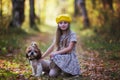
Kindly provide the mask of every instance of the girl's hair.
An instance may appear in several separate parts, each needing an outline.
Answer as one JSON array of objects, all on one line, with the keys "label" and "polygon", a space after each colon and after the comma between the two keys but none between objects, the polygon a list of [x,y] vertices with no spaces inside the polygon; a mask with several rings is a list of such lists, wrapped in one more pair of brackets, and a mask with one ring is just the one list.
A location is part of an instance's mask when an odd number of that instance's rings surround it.
[{"label": "girl's hair", "polygon": [[[56,31],[56,46],[58,51],[60,47],[60,38],[62,34],[62,30],[59,28],[59,24]],[[70,24],[68,24],[68,27],[66,31],[66,35],[68,35],[70,31]],[[67,40],[62,40],[65,41]],[[63,43],[64,43],[64,42],[63,41]]]}]

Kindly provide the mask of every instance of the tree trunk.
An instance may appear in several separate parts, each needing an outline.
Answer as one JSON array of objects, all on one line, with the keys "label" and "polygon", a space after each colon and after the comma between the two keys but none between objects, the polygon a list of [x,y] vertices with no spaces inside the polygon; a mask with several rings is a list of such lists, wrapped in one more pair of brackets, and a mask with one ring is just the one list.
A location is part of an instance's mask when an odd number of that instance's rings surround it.
[{"label": "tree trunk", "polygon": [[12,21],[10,22],[10,26],[13,27],[20,27],[24,21],[24,16],[25,18],[24,13],[24,4],[25,0],[12,0],[12,8],[13,6],[12,11]]},{"label": "tree trunk", "polygon": [[74,0],[74,16],[77,16],[79,13],[79,9],[77,4],[77,0]]},{"label": "tree trunk", "polygon": [[94,9],[96,9],[96,0],[91,0],[93,10]]},{"label": "tree trunk", "polygon": [[[118,13],[120,18],[120,1],[118,0],[116,6],[117,4],[117,10],[116,10]],[[120,19],[119,18],[119,20],[120,20]]]},{"label": "tree trunk", "polygon": [[113,6],[113,0],[102,0],[103,5],[104,9],[110,8],[109,9],[113,11],[114,11]]},{"label": "tree trunk", "polygon": [[0,0],[0,16],[2,16],[2,0]]},{"label": "tree trunk", "polygon": [[[0,23],[2,26],[2,0],[0,2]],[[1,30],[1,25],[0,28]]]},{"label": "tree trunk", "polygon": [[81,10],[84,22],[84,26],[87,27],[89,27],[90,23],[89,25],[89,19],[87,13],[86,7],[85,0],[78,0],[78,4],[80,5]]},{"label": "tree trunk", "polygon": [[34,4],[34,0],[30,0],[30,16],[29,14],[30,20],[30,25],[31,27],[35,26],[35,13]]}]

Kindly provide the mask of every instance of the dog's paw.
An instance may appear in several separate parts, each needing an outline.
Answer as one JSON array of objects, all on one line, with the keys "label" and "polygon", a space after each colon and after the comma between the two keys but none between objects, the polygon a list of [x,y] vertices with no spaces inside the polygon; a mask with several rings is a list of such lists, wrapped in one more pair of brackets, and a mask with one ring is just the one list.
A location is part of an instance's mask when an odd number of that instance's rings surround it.
[{"label": "dog's paw", "polygon": [[31,76],[35,76],[35,73],[32,73]]},{"label": "dog's paw", "polygon": [[36,74],[35,77],[40,77],[40,74]]}]

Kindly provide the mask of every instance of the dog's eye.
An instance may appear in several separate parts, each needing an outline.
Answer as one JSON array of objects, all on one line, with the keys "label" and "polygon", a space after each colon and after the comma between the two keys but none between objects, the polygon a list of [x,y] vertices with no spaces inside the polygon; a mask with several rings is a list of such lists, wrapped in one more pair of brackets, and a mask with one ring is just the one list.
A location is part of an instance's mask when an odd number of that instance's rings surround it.
[{"label": "dog's eye", "polygon": [[29,50],[28,53],[32,51],[30,50]]},{"label": "dog's eye", "polygon": [[36,51],[35,51],[36,53],[38,52]]}]

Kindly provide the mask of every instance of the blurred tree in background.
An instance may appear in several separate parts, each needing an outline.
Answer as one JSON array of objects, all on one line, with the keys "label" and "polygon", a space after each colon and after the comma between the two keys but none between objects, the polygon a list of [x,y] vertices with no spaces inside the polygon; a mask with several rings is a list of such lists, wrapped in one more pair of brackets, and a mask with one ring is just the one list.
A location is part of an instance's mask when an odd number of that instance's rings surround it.
[{"label": "blurred tree in background", "polygon": [[29,5],[30,3],[29,7],[30,5],[30,12],[29,17],[30,21],[29,19],[30,23],[29,21],[30,25],[30,27],[35,27],[36,23],[35,24],[35,19],[38,18],[35,13],[35,8],[34,4],[35,6],[35,1],[33,0],[29,0]]},{"label": "blurred tree in background", "polygon": [[75,7],[74,12],[74,16],[76,16],[80,14],[79,11],[81,10],[82,15],[83,17],[84,25],[85,27],[89,27],[90,26],[89,21],[89,19],[87,13],[86,6],[86,2],[85,1],[87,0],[74,0],[74,9]]},{"label": "blurred tree in background", "polygon": [[11,18],[11,11],[12,13],[11,6],[11,1],[10,0],[6,2],[6,0],[0,0],[0,33],[2,33],[1,30],[5,29],[9,29],[8,28]]},{"label": "blurred tree in background", "polygon": [[[79,22],[80,28],[82,25],[82,28],[87,27],[91,28],[89,29],[94,29],[95,32],[106,35],[106,37],[110,37],[107,35],[110,35],[114,37],[117,37],[117,41],[119,39],[120,33],[119,31],[120,27],[119,28],[120,22],[120,0],[11,0],[7,1],[5,0],[1,0],[0,3],[0,29],[8,29],[9,25],[9,23],[11,27],[15,27],[13,26],[20,27],[24,21],[24,23],[30,22],[28,25],[32,26],[37,25],[39,24],[35,22],[37,18],[40,23],[41,21],[41,24],[56,25],[55,21],[55,17],[59,14],[64,13],[69,13],[73,18],[74,23],[78,24]],[[38,28],[40,27],[38,26],[37,26]],[[1,32],[3,32],[2,30]]]},{"label": "blurred tree in background", "polygon": [[20,27],[24,21],[25,16],[24,15],[24,4],[25,0],[12,0],[12,19],[9,26],[12,27]]}]

